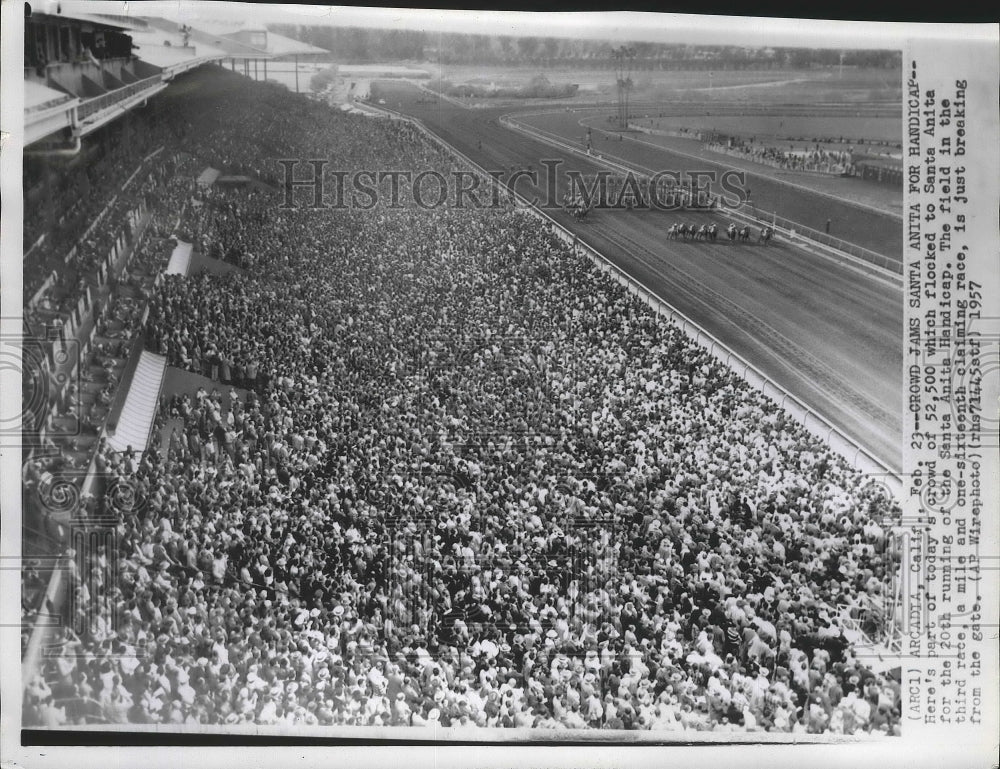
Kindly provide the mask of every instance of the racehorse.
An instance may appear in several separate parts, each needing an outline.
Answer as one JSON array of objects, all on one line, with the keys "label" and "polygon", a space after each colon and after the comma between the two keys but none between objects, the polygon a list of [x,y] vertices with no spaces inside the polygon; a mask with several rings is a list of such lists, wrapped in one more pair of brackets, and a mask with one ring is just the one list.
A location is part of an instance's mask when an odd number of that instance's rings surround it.
[{"label": "racehorse", "polygon": [[727,229],[727,234],[730,242],[734,242],[737,237],[737,228],[734,223],[730,223]]},{"label": "racehorse", "polygon": [[576,195],[574,196],[567,196],[564,200],[563,209],[569,213],[578,221],[582,220],[589,212],[590,206],[585,203],[582,196]]},{"label": "racehorse", "polygon": [[749,226],[743,226],[739,232],[739,236],[740,242],[749,242],[750,238],[750,230]]},{"label": "racehorse", "polygon": [[708,229],[708,233],[709,237],[713,242],[717,240],[718,233],[718,229],[717,225],[713,222]]},{"label": "racehorse", "polygon": [[682,224],[676,225],[678,234],[684,239],[687,240],[688,230],[688,226],[684,223],[680,223]]},{"label": "racehorse", "polygon": [[772,231],[770,227],[765,226],[761,228],[758,240],[758,243],[761,243],[765,246],[767,246],[772,236]]},{"label": "racehorse", "polygon": [[702,224],[699,228],[696,235],[696,239],[701,240],[708,240],[708,229],[706,225]]},{"label": "racehorse", "polygon": [[667,233],[667,237],[672,240],[676,240],[679,235],[679,229],[677,224],[675,223],[668,229]]},{"label": "racehorse", "polygon": [[688,231],[690,235],[691,239],[697,239],[698,229],[697,225],[693,224],[688,224]]}]

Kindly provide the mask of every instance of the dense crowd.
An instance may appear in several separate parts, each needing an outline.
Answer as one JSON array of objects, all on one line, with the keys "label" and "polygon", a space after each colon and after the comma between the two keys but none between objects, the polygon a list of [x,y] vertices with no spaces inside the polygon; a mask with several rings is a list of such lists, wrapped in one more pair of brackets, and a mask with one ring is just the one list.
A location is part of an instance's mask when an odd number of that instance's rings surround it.
[{"label": "dense crowd", "polygon": [[[167,450],[98,451],[98,471],[115,493],[93,501],[95,516],[114,519],[114,549],[95,551],[71,582],[73,620],[61,633],[62,651],[25,690],[25,722],[52,725],[98,722],[399,725],[897,734],[900,715],[899,677],[874,673],[855,658],[841,627],[842,609],[880,597],[894,563],[883,526],[895,505],[773,403],[600,272],[532,217],[514,209],[453,210],[381,205],[372,211],[281,209],[259,192],[214,196],[184,218],[203,249],[242,268],[227,274],[164,278],[150,298],[145,344],[171,364],[217,381],[192,395],[165,395],[159,425],[171,425]],[[449,160],[402,125],[345,115],[267,87],[240,85],[225,92],[193,151],[266,178],[276,152],[334,158],[344,167],[448,168]]]},{"label": "dense crowd", "polygon": [[[27,339],[23,384],[26,406],[23,417],[24,555],[48,555],[66,534],[66,517],[72,513],[72,500],[78,497],[101,433],[110,416],[133,340],[139,332],[154,278],[166,263],[175,243],[169,239],[180,213],[194,199],[193,158],[162,151],[145,156],[138,170],[123,185],[119,176],[105,176],[118,186],[112,196],[105,188],[92,190],[94,200],[107,201],[97,222],[75,243],[62,242],[71,258],[59,261],[55,279],[30,302],[25,296],[24,322]],[[22,590],[22,651],[26,646],[36,619],[52,608],[46,606],[44,594],[55,562],[48,556],[31,568]],[[55,254],[56,239],[46,238],[47,249],[33,249],[24,264],[37,267],[42,254]],[[107,160],[112,167],[125,168],[132,154],[119,161]],[[124,247],[117,259],[111,259],[116,241]],[[57,342],[52,334],[61,328],[67,339]],[[51,356],[43,369],[43,356]],[[59,208],[54,202],[43,209]]]},{"label": "dense crowd", "polygon": [[743,158],[790,171],[809,171],[843,175],[852,173],[852,152],[847,150],[835,150],[822,147],[818,144],[809,148],[784,150],[774,145],[760,142],[746,141],[739,138],[728,137],[721,141],[717,140],[710,142],[707,146],[710,150]]},{"label": "dense crowd", "polygon": [[145,120],[141,122],[142,130],[137,130],[129,124],[137,121],[122,121],[123,128],[114,124],[100,143],[87,146],[80,156],[67,160],[52,161],[25,155],[25,202],[23,216],[23,244],[26,251],[23,280],[25,301],[34,295],[53,271],[64,272],[67,256],[89,228],[107,237],[115,228],[107,224],[113,219],[108,208],[120,195],[127,180],[144,173],[144,159],[163,143],[163,132],[146,130]]}]

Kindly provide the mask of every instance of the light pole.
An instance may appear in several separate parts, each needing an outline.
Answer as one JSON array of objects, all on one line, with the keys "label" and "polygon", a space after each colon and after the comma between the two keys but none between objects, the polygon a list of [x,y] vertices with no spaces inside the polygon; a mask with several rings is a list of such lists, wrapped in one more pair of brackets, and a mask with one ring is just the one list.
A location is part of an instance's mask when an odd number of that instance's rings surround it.
[{"label": "light pole", "polygon": [[628,107],[629,93],[633,84],[630,76],[636,53],[634,49],[623,45],[619,48],[611,51],[615,62],[616,81],[618,93],[618,119],[621,129],[626,130],[628,123]]}]

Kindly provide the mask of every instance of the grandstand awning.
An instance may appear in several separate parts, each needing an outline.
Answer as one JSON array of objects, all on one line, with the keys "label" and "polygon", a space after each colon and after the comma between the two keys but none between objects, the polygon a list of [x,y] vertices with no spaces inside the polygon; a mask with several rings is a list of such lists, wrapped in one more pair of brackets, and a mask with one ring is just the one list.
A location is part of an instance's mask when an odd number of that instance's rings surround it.
[{"label": "grandstand awning", "polygon": [[30,80],[25,80],[24,108],[26,112],[42,110],[61,105],[78,100],[62,91],[56,90],[36,81]]},{"label": "grandstand awning", "polygon": [[61,91],[51,88],[36,81],[24,80],[25,94],[24,111],[25,121],[25,133],[24,144],[28,145],[71,126],[73,122],[73,110],[79,104],[80,100]]}]

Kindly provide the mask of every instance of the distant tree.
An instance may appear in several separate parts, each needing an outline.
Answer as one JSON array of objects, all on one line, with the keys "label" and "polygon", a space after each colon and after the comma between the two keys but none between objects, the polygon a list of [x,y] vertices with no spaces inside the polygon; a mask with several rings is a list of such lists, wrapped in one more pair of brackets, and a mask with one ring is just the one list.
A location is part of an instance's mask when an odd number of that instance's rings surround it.
[{"label": "distant tree", "polygon": [[338,69],[335,65],[317,72],[310,80],[310,89],[315,92],[319,93],[327,89],[328,86],[335,82],[338,73]]},{"label": "distant tree", "polygon": [[463,34],[452,34],[443,37],[444,51],[444,60],[447,62],[468,62],[472,59],[473,45],[473,41],[472,36]]},{"label": "distant tree", "polygon": [[513,38],[506,36],[501,36],[498,40],[499,49],[501,60],[508,61],[512,58],[514,45]]},{"label": "distant tree", "polygon": [[354,28],[346,30],[347,38],[344,42],[345,52],[350,60],[355,61],[369,61],[369,46],[371,33],[368,29]]},{"label": "distant tree", "polygon": [[539,38],[531,37],[516,38],[519,55],[524,59],[528,61],[534,60],[538,50],[539,44]]},{"label": "distant tree", "polygon": [[[608,41],[461,33],[431,34],[417,30],[288,25],[273,25],[274,31],[329,50],[337,59],[357,62],[420,60],[431,59],[457,63],[510,63],[559,62],[583,64],[598,68],[612,67],[612,44]],[[633,41],[626,44],[636,51],[635,69],[662,68],[669,65],[673,69],[742,69],[781,66],[791,68],[838,65],[841,50],[806,48],[765,48],[656,43]],[[844,51],[843,63],[847,66],[871,68],[900,68],[901,52],[875,49]]]},{"label": "distant tree", "polygon": [[541,56],[548,61],[551,61],[555,59],[559,49],[559,42],[557,38],[547,37],[541,40]]}]

